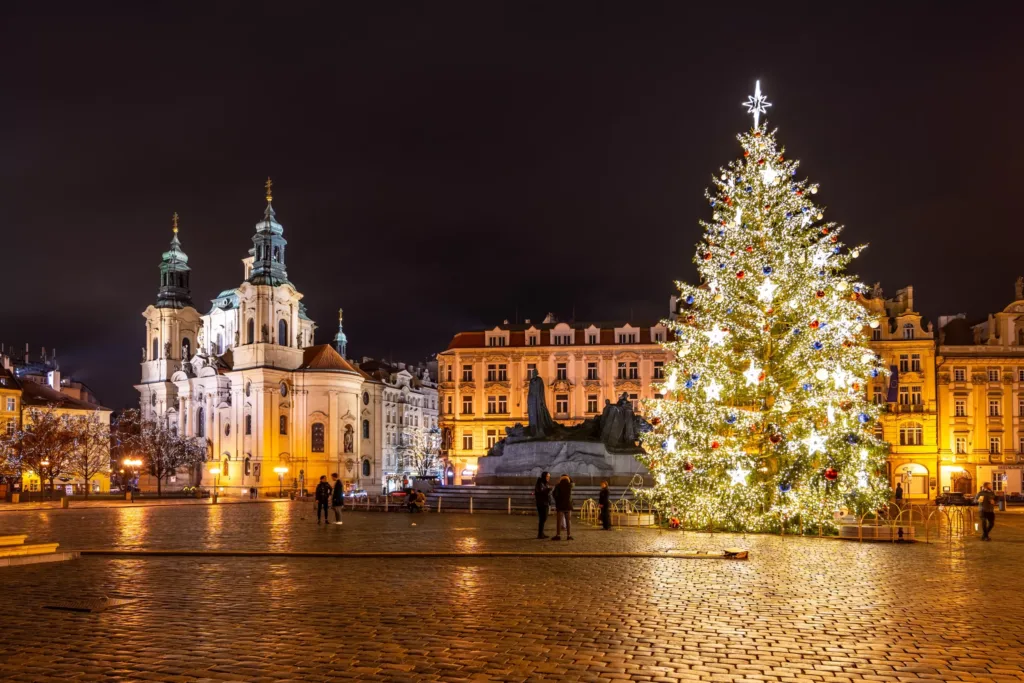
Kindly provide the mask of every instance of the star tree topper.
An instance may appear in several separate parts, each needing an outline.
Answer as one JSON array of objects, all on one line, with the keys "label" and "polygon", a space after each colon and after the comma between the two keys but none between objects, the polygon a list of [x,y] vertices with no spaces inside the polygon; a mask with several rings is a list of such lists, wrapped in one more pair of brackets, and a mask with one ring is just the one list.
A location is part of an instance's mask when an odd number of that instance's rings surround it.
[{"label": "star tree topper", "polygon": [[754,120],[754,128],[757,129],[759,125],[759,115],[766,113],[766,109],[772,105],[767,100],[761,93],[759,79],[755,85],[755,90],[754,95],[748,97],[748,101],[741,106],[747,106],[747,112],[753,114]]}]

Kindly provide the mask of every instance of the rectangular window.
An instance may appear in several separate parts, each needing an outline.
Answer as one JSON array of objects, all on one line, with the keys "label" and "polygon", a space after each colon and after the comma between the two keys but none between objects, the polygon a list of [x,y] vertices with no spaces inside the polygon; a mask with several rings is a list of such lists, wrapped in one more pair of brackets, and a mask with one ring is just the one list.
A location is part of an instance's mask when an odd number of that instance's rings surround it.
[{"label": "rectangular window", "polygon": [[16,429],[16,420],[8,420],[6,426],[6,432],[7,436],[11,436],[15,433]]},{"label": "rectangular window", "polygon": [[453,397],[450,395],[446,397],[446,414],[453,414]]},{"label": "rectangular window", "polygon": [[912,386],[911,389],[911,404],[919,406],[922,405],[922,387],[918,386]]},{"label": "rectangular window", "polygon": [[656,343],[660,343],[664,341],[664,333],[660,331],[656,331],[653,336],[653,341]]},{"label": "rectangular window", "polygon": [[1020,398],[1018,404],[1018,415],[1022,417],[1024,417],[1024,398]]},{"label": "rectangular window", "polygon": [[903,328],[903,338],[909,340],[914,338],[914,326],[910,323],[906,323]]},{"label": "rectangular window", "polygon": [[507,373],[507,364],[498,364],[498,370],[497,377],[498,381],[507,381],[508,378]]},{"label": "rectangular window", "polygon": [[631,393],[628,397],[632,404],[634,412],[639,409],[639,399],[637,394]]},{"label": "rectangular window", "polygon": [[560,415],[567,415],[569,411],[569,406],[568,395],[564,394],[559,394],[555,396],[556,413]]},{"label": "rectangular window", "polygon": [[497,411],[497,396],[487,396],[487,414],[495,414]]},{"label": "rectangular window", "polygon": [[279,435],[287,435],[287,416],[281,415],[279,418]]},{"label": "rectangular window", "polygon": [[908,405],[910,401],[909,387],[901,386],[898,393],[898,401],[900,405]]},{"label": "rectangular window", "polygon": [[883,391],[881,386],[873,386],[873,404],[880,405],[884,403],[884,396]]},{"label": "rectangular window", "polygon": [[989,399],[988,406],[988,415],[992,417],[998,417],[1000,414],[1000,409],[1001,399]]},{"label": "rectangular window", "polygon": [[955,417],[966,417],[966,400],[962,399],[956,399],[954,403]]},{"label": "rectangular window", "polygon": [[627,366],[626,362],[622,361],[617,363],[617,379],[627,379],[627,372],[626,368]]},{"label": "rectangular window", "polygon": [[552,335],[553,343],[555,345],[571,345],[571,335]]},{"label": "rectangular window", "polygon": [[1024,382],[1024,369],[1018,369],[1018,381],[1020,382]]},{"label": "rectangular window", "polygon": [[960,367],[955,367],[954,370],[954,381],[958,382],[962,382],[966,381],[966,368]]},{"label": "rectangular window", "polygon": [[252,415],[246,414],[244,421],[244,435],[252,435]]},{"label": "rectangular window", "polygon": [[538,345],[538,339],[536,335],[529,335],[527,338],[527,345],[530,346],[534,346]]},{"label": "rectangular window", "polygon": [[489,364],[487,367],[487,381],[490,382],[496,381],[497,377],[497,366],[494,364]]},{"label": "rectangular window", "polygon": [[872,340],[875,341],[880,341],[882,336],[882,334],[881,329],[872,329]]},{"label": "rectangular window", "polygon": [[916,372],[922,372],[921,359],[920,354],[911,354],[911,371]]},{"label": "rectangular window", "polygon": [[471,396],[463,396],[462,407],[462,414],[468,415],[473,413],[473,401]]},{"label": "rectangular window", "polygon": [[988,371],[988,382],[999,382],[1000,380],[999,375],[1001,371],[997,368],[990,368]]},{"label": "rectangular window", "polygon": [[1019,437],[1018,450],[1018,454],[1024,454],[1024,435],[1023,435]]},{"label": "rectangular window", "polygon": [[473,378],[472,365],[463,365],[462,374],[462,382],[472,382]]},{"label": "rectangular window", "polygon": [[638,362],[629,362],[629,379],[639,379],[639,375]]},{"label": "rectangular window", "polygon": [[1005,477],[1006,477],[1005,473],[999,472],[993,472],[992,479],[993,491],[1000,492],[1004,490]]},{"label": "rectangular window", "polygon": [[494,347],[505,347],[505,338],[502,336],[492,336],[489,340],[489,346]]},{"label": "rectangular window", "polygon": [[593,414],[598,412],[598,395],[587,395],[587,412]]},{"label": "rectangular window", "polygon": [[899,359],[899,370],[901,373],[905,373],[909,371],[910,367],[908,354],[900,354]]},{"label": "rectangular window", "polygon": [[1001,436],[989,436],[989,454],[1001,454]]},{"label": "rectangular window", "polygon": [[964,436],[957,436],[955,439],[955,452],[958,454],[967,454],[967,438]]},{"label": "rectangular window", "polygon": [[528,363],[527,366],[527,379],[531,379],[537,376],[538,372],[537,371],[537,365],[534,363]]},{"label": "rectangular window", "polygon": [[657,380],[664,379],[664,361],[655,361],[653,367],[653,379]]},{"label": "rectangular window", "polygon": [[34,479],[30,481],[29,488],[30,491],[35,492],[39,490],[39,481]]},{"label": "rectangular window", "polygon": [[618,344],[637,344],[637,337],[636,333],[620,333],[618,336]]},{"label": "rectangular window", "polygon": [[464,431],[462,441],[462,446],[464,451],[469,451],[473,449],[473,436],[471,431]]},{"label": "rectangular window", "polygon": [[492,448],[495,444],[497,440],[497,429],[488,429],[486,432],[486,441],[488,450]]},{"label": "rectangular window", "polygon": [[556,363],[556,380],[567,380],[567,364],[563,362]]},{"label": "rectangular window", "polygon": [[453,365],[449,364],[446,367],[447,376],[446,374],[446,381],[450,382],[453,381]]},{"label": "rectangular window", "polygon": [[505,396],[499,396],[497,410],[499,414],[507,414],[508,410],[507,397]]},{"label": "rectangular window", "polygon": [[598,344],[598,335],[595,333],[589,333],[587,339],[587,343],[593,345]]},{"label": "rectangular window", "polygon": [[598,366],[597,362],[587,362],[587,380],[598,380]]},{"label": "rectangular window", "polygon": [[16,412],[16,397],[7,397],[6,402],[6,410],[9,412]]}]

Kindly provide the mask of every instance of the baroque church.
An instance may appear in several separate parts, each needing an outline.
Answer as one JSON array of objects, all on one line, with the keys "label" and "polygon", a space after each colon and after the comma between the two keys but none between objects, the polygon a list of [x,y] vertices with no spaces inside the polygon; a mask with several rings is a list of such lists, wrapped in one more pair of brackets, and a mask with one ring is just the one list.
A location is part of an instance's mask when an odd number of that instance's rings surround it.
[{"label": "baroque church", "polygon": [[215,484],[210,470],[218,468],[220,486],[225,494],[247,494],[251,486],[264,491],[313,489],[320,476],[337,472],[347,485],[377,493],[384,478],[381,455],[385,432],[382,419],[384,386],[346,358],[346,337],[342,329],[341,310],[334,344],[313,344],[316,325],[307,315],[301,294],[288,278],[286,267],[286,240],[272,204],[271,184],[268,178],[265,211],[255,230],[247,257],[242,259],[245,277],[239,286],[220,292],[205,315],[197,310],[191,298],[188,258],[178,238],[178,219],[175,213],[170,249],[162,255],[157,300],[143,312],[146,324],[139,390],[141,409],[148,418],[160,420],[179,433],[208,441],[207,471],[176,475],[164,488]]}]

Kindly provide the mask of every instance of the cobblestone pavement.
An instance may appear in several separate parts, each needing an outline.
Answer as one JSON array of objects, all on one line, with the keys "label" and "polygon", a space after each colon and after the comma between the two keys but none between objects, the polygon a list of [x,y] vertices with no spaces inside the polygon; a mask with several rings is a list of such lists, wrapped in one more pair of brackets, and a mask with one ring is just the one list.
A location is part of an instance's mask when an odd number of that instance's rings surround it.
[{"label": "cobblestone pavement", "polygon": [[[532,540],[533,517],[348,513],[343,527],[318,527],[304,505],[230,506],[10,513],[0,517],[0,533],[28,532],[37,540],[60,540],[66,547],[316,549],[332,544],[341,549],[623,549],[750,547],[751,560],[520,558],[341,559],[198,557],[115,559],[88,557],[71,563],[8,568],[0,573],[5,608],[0,614],[0,679],[17,681],[82,680],[394,681],[540,680],[872,681],[1024,681],[1024,602],[1019,589],[1019,557],[1024,545],[1024,517],[1000,514],[992,544],[969,538],[954,543],[902,545],[849,543],[829,540],[578,528],[573,544]],[[139,602],[100,614],[68,613],[41,609],[56,599],[103,596],[139,598]]]}]

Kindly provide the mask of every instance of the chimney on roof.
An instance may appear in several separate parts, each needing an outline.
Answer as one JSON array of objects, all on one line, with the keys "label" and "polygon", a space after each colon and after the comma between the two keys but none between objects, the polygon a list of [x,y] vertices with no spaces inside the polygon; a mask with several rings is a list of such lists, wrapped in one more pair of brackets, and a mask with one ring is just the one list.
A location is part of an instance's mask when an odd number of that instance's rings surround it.
[{"label": "chimney on roof", "polygon": [[504,319],[503,321],[503,325],[507,325],[509,324],[509,320],[508,319]]},{"label": "chimney on roof", "polygon": [[553,313],[549,312],[545,317],[543,321],[544,324],[558,323],[558,317]]},{"label": "chimney on roof", "polygon": [[528,318],[527,317],[524,321],[527,325],[531,324],[531,320]]}]

